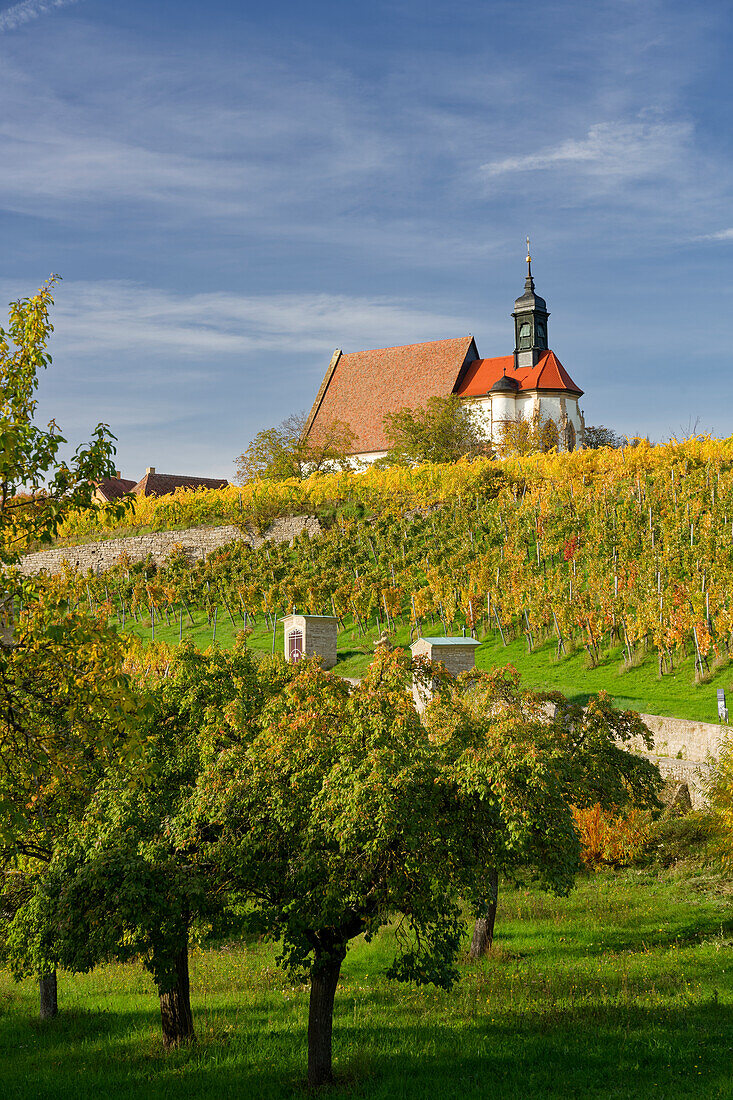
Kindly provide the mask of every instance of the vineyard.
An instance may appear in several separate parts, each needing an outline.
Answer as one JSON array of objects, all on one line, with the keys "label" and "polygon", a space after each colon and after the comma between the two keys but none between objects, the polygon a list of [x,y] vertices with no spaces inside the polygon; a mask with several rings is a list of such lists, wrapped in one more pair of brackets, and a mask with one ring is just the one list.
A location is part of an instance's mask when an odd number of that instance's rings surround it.
[{"label": "vineyard", "polygon": [[[267,650],[277,643],[277,617],[292,611],[337,616],[345,673],[362,672],[376,636],[385,630],[403,644],[422,634],[469,634],[486,643],[477,663],[493,664],[508,659],[521,666],[569,667],[596,691],[605,670],[639,672],[661,685],[682,676],[689,694],[696,682],[720,681],[733,643],[733,442],[698,439],[655,448],[644,442],[624,449],[530,456],[511,460],[320,476],[301,482],[268,483],[140,500],[133,519],[149,526],[232,521],[262,530],[276,515],[307,511],[319,516],[323,530],[317,538],[299,537],[292,546],[268,544],[257,550],[238,542],[192,564],[175,553],[163,568],[121,561],[102,576],[66,576],[51,583],[70,589],[72,601],[84,603],[148,638],[174,642],[186,634],[201,644],[228,643],[235,631],[247,628],[253,647]],[[72,517],[63,534],[67,538],[101,534],[99,518],[90,513]]]}]

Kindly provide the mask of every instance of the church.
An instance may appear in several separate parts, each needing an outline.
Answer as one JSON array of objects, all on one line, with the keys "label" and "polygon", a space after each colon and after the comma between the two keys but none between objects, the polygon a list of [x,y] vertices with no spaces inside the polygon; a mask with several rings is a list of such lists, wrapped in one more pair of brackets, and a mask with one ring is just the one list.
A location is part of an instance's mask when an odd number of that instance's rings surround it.
[{"label": "church", "polygon": [[384,430],[383,416],[402,408],[424,406],[430,397],[456,395],[469,405],[489,440],[497,444],[510,421],[526,420],[543,427],[543,438],[564,451],[583,445],[584,419],[578,401],[583,394],[548,345],[548,313],[546,301],[535,290],[528,240],[527,269],[524,292],[514,303],[514,353],[492,358],[480,358],[473,336],[349,353],[335,350],[305,425],[304,438],[316,438],[336,420],[348,424],[355,437],[352,458],[366,465],[384,456],[389,446]]}]

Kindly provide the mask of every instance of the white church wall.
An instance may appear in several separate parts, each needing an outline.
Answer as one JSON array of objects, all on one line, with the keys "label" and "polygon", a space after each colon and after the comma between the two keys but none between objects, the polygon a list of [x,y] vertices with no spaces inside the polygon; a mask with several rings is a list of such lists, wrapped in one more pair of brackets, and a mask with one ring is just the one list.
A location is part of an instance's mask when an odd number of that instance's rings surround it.
[{"label": "white church wall", "polygon": [[515,407],[515,417],[529,420],[533,417],[537,401],[536,395],[532,393],[522,393],[517,396]]},{"label": "white church wall", "polygon": [[386,457],[387,451],[373,451],[350,455],[349,460],[355,467],[358,472],[380,459]]},{"label": "white church wall", "polygon": [[487,396],[475,397],[466,399],[466,403],[470,408],[476,422],[478,426],[487,436],[491,437],[492,423],[492,406],[491,399]]},{"label": "white church wall", "polygon": [[466,399],[477,422],[488,438],[497,443],[502,431],[502,424],[508,420],[526,419],[531,420],[537,409],[542,420],[552,419],[560,430],[564,413],[575,430],[576,446],[580,446],[584,427],[583,419],[576,397],[565,394],[531,391],[512,394],[485,395]]}]

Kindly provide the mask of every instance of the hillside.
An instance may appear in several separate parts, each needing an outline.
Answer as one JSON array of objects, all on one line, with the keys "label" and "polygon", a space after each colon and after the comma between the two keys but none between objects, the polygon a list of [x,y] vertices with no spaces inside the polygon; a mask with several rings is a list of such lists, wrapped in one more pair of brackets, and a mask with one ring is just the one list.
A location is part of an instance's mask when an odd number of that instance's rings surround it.
[{"label": "hillside", "polygon": [[[305,511],[320,517],[321,535],[255,549],[236,542],[193,565],[177,554],[162,569],[123,562],[105,575],[76,580],[76,598],[99,605],[144,636],[174,640],[182,633],[210,645],[217,614],[217,642],[228,645],[247,617],[251,646],[270,650],[273,617],[292,609],[339,618],[339,672],[358,676],[369,659],[375,637],[385,628],[403,645],[416,635],[471,632],[482,642],[476,661],[483,668],[511,660],[534,687],[554,687],[579,698],[603,688],[627,705],[643,711],[716,720],[715,688],[729,685],[729,650],[733,629],[733,441],[698,439],[657,448],[644,443],[623,449],[532,456],[503,461],[341,474],[142,500],[125,522],[126,528],[232,522],[262,530],[277,516]],[[121,533],[91,514],[75,517],[64,533],[67,540]]]}]

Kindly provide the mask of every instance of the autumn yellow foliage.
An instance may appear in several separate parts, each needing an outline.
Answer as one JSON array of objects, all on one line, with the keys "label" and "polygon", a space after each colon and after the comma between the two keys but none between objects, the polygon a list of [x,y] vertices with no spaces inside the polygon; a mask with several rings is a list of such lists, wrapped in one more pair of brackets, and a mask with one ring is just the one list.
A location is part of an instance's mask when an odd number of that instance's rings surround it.
[{"label": "autumn yellow foliage", "polygon": [[588,809],[573,809],[574,821],[580,837],[582,847],[581,858],[587,867],[599,867],[605,865],[621,866],[629,864],[641,853],[649,838],[651,824],[648,815],[638,810],[632,810],[626,814],[618,815],[604,811],[598,803]]}]

